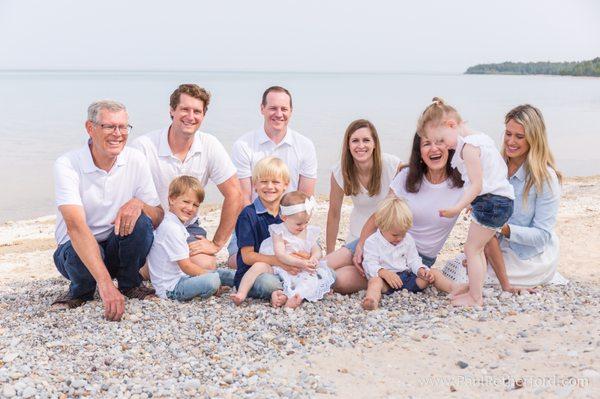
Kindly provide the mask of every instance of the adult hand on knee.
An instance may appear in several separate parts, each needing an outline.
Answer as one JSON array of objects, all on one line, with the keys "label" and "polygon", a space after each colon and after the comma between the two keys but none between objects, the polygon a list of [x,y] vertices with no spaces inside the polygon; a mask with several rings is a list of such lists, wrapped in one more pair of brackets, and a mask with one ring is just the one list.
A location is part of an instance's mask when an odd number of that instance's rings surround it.
[{"label": "adult hand on knee", "polygon": [[364,270],[362,266],[363,255],[363,251],[362,244],[359,242],[356,246],[353,258],[352,259],[353,264],[357,269],[361,275],[361,276],[365,276]]},{"label": "adult hand on knee", "polygon": [[220,249],[220,247],[216,245],[213,241],[209,240],[203,236],[197,235],[197,240],[192,242],[188,244],[190,251],[190,256],[200,255],[198,254],[215,255]]},{"label": "adult hand on knee", "polygon": [[116,287],[111,280],[98,284],[98,290],[104,306],[104,315],[107,320],[112,321],[118,321],[121,319],[125,309],[125,302],[124,297]]},{"label": "adult hand on knee", "polygon": [[141,214],[143,207],[143,202],[136,198],[132,198],[131,200],[127,202],[120,208],[114,221],[113,222],[115,226],[115,234],[122,237],[129,235],[133,232],[136,223]]}]

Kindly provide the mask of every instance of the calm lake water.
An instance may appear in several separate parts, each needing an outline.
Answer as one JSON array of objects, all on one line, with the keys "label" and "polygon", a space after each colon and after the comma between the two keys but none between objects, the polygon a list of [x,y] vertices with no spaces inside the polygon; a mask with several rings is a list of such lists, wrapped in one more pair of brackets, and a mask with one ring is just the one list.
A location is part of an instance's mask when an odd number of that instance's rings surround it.
[{"label": "calm lake water", "polygon": [[[503,131],[503,116],[513,106],[527,102],[538,106],[545,116],[551,145],[560,167],[568,176],[600,174],[600,79],[545,76],[365,74],[143,72],[0,72],[0,139],[2,146],[0,165],[0,221],[25,219],[54,213],[52,164],[60,154],[84,144],[86,137],[84,126],[87,106],[96,99],[111,98],[126,103],[134,129],[130,139],[169,124],[168,103],[170,94],[179,83],[194,82],[209,89],[213,96],[202,130],[216,135],[229,150],[236,139],[245,132],[261,125],[262,120],[259,111],[260,96],[266,87],[277,84],[289,88],[294,98],[294,111],[290,126],[312,139],[317,147],[319,166],[318,194],[329,193],[329,169],[339,158],[343,134],[348,123],[357,118],[368,118],[376,125],[385,150],[406,160],[418,115],[434,96],[441,96],[458,109],[471,126],[486,133],[499,142]],[[208,202],[220,202],[220,197],[213,187],[208,190]]]}]

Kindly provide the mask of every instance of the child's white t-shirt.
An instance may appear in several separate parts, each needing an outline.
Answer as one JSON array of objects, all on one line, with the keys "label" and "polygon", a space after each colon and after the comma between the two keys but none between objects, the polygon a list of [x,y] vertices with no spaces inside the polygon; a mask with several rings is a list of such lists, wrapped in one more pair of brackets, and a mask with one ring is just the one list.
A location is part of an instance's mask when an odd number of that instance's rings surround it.
[{"label": "child's white t-shirt", "polygon": [[156,291],[156,295],[162,298],[166,298],[166,292],[174,289],[181,277],[188,276],[180,268],[177,261],[189,258],[189,248],[187,242],[188,233],[185,227],[178,217],[171,212],[167,212],[162,222],[154,233],[154,241],[148,256],[148,261],[150,276],[152,284]]},{"label": "child's white t-shirt", "polygon": [[490,194],[507,197],[511,199],[515,199],[514,190],[507,177],[508,171],[506,163],[502,158],[493,140],[485,134],[478,133],[464,137],[459,135],[457,139],[457,145],[455,153],[451,161],[451,166],[460,172],[465,185],[469,185],[470,183],[468,175],[462,154],[463,149],[465,144],[469,144],[480,149],[480,158],[482,169],[482,189],[479,195]]},{"label": "child's white t-shirt", "polygon": [[439,184],[433,184],[424,176],[418,192],[414,193],[406,191],[406,184],[409,168],[405,168],[398,173],[389,187],[399,198],[405,199],[413,215],[413,225],[409,230],[416,244],[418,252],[422,255],[432,258],[436,258],[443,247],[458,217],[446,218],[439,216],[439,210],[452,207],[458,202],[463,193],[463,187],[451,187],[451,178]]},{"label": "child's white t-shirt", "polygon": [[367,238],[364,245],[363,266],[366,276],[370,279],[378,275],[378,270],[383,269],[390,270],[396,272],[402,272],[410,269],[416,275],[420,267],[428,269],[422,262],[422,260],[417,251],[414,240],[408,232],[402,241],[396,245],[387,241],[379,229]]}]

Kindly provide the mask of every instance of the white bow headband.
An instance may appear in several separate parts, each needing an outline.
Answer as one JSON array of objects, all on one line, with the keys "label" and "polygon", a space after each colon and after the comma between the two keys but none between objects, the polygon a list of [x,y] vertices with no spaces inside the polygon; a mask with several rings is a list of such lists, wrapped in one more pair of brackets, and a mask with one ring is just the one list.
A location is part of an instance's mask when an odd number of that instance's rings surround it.
[{"label": "white bow headband", "polygon": [[287,206],[280,205],[280,211],[281,215],[287,216],[291,215],[305,211],[310,215],[312,214],[317,205],[316,201],[314,197],[311,197],[306,199],[303,203]]}]

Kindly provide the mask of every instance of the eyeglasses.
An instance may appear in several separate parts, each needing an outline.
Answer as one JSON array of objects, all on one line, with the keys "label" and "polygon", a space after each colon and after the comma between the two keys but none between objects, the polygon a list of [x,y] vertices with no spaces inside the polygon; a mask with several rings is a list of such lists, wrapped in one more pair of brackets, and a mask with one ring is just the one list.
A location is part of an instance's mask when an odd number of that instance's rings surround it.
[{"label": "eyeglasses", "polygon": [[100,126],[103,131],[108,134],[108,133],[112,133],[117,131],[117,130],[122,134],[127,134],[132,130],[133,126],[129,125],[122,125],[102,124],[94,122],[92,122],[98,126]]}]

